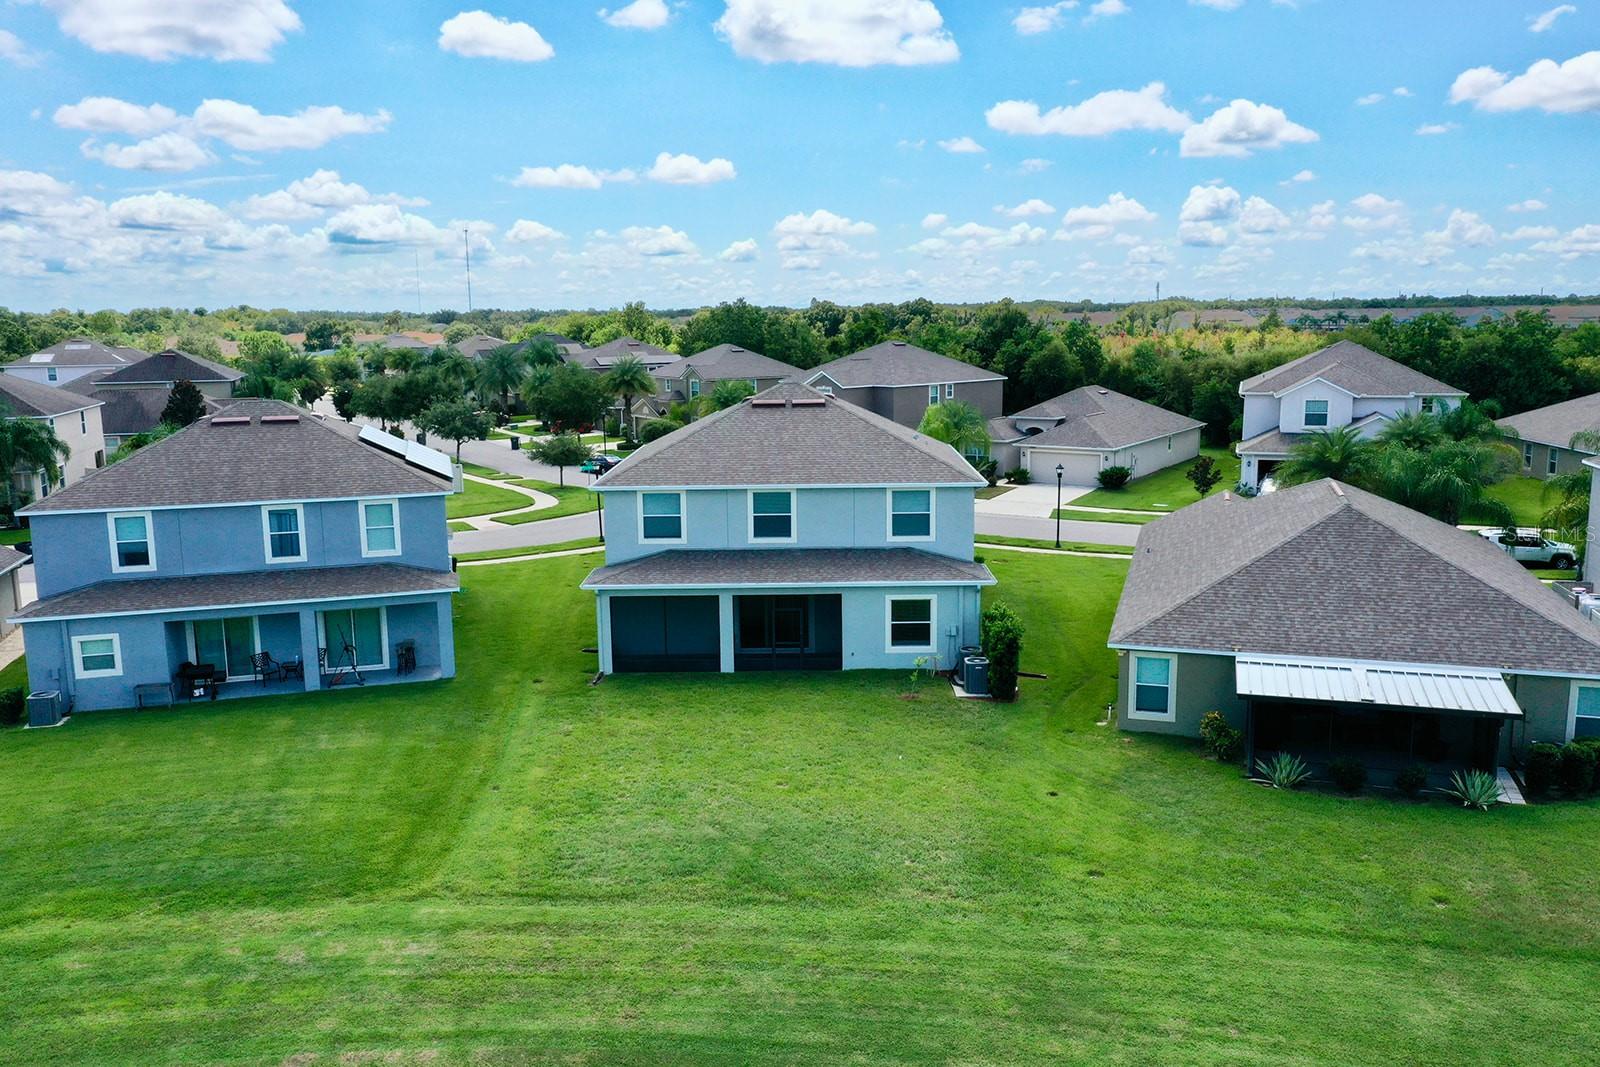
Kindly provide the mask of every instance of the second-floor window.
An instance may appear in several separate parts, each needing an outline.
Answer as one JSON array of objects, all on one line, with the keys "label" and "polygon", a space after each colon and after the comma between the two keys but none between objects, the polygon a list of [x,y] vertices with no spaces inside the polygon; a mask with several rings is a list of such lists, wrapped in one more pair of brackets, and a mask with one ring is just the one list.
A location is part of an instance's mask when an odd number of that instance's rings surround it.
[{"label": "second-floor window", "polygon": [[1306,400],[1304,406],[1304,426],[1309,427],[1326,427],[1329,423],[1329,402],[1325,400]]},{"label": "second-floor window", "polygon": [[365,557],[399,555],[401,548],[398,515],[398,502],[394,500],[361,501],[362,539],[362,552]]},{"label": "second-floor window", "polygon": [[263,522],[266,560],[270,563],[301,562],[306,560],[303,526],[303,509],[299,504],[263,507]]},{"label": "second-floor window", "polygon": [[684,494],[680,492],[646,492],[641,494],[640,507],[640,540],[646,542],[681,542],[685,541],[684,520]]},{"label": "second-floor window", "polygon": [[47,368],[47,379],[51,382],[56,382],[58,379],[58,370],[54,367]]},{"label": "second-floor window", "polygon": [[932,540],[934,536],[933,494],[931,490],[889,490],[889,522],[888,539],[892,541],[903,540]]},{"label": "second-floor window", "polygon": [[701,383],[699,379],[691,379],[689,382],[689,397],[692,399],[698,398],[701,394]]},{"label": "second-floor window", "polygon": [[750,492],[750,518],[749,539],[753,541],[792,542],[795,538],[794,511],[794,494],[792,490],[761,490]]},{"label": "second-floor window", "polygon": [[111,514],[108,518],[111,544],[112,570],[117,573],[151,571],[156,569],[152,519],[149,512]]},{"label": "second-floor window", "polygon": [[940,387],[937,385],[931,385],[927,388],[929,389],[928,404],[931,406],[938,404],[940,400]]},{"label": "second-floor window", "polygon": [[85,434],[87,433],[87,428],[86,411],[80,411],[80,433]]}]

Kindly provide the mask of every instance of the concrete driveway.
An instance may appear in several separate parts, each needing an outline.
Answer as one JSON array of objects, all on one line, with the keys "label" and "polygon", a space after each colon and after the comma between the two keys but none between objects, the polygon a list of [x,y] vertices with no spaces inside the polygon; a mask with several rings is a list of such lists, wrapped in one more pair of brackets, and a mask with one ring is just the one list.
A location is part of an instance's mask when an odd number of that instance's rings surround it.
[{"label": "concrete driveway", "polygon": [[[991,499],[978,499],[974,505],[978,516],[988,515],[1050,518],[1055,510],[1057,499],[1057,487],[1053,484],[1028,484],[1014,487],[1007,492]],[[1064,505],[1092,491],[1089,487],[1064,486],[1061,490],[1060,500]]]}]

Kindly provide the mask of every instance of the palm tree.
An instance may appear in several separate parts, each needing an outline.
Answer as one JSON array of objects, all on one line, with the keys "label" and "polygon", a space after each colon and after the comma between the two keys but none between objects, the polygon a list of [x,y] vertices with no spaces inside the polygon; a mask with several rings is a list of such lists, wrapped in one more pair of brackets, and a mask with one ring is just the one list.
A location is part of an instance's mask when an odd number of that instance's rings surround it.
[{"label": "palm tree", "polygon": [[[1556,532],[1559,538],[1576,546],[1581,560],[1585,556],[1590,535],[1589,522],[1591,491],[1591,471],[1586,467],[1581,467],[1576,471],[1551,477],[1544,483],[1543,494],[1544,500],[1553,502],[1541,518],[1541,525]],[[1571,438],[1569,445],[1573,450],[1591,453],[1600,453],[1600,431],[1580,431]]]},{"label": "palm tree", "polygon": [[950,445],[964,456],[984,455],[989,449],[990,437],[986,421],[976,407],[964,401],[952,400],[929,406],[919,425],[919,432]]},{"label": "palm tree", "polygon": [[1350,427],[1340,427],[1331,430],[1315,432],[1292,447],[1288,457],[1275,471],[1273,476],[1280,485],[1288,486],[1328,478],[1359,484],[1374,462],[1375,446]]},{"label": "palm tree", "polygon": [[1488,525],[1511,528],[1516,522],[1510,506],[1487,495],[1488,487],[1505,477],[1512,462],[1504,446],[1481,440],[1448,441],[1432,450],[1420,451],[1397,447],[1383,448],[1365,475],[1367,488],[1391,500],[1455,526],[1469,516]]},{"label": "palm tree", "polygon": [[622,400],[621,419],[623,431],[629,439],[633,438],[631,419],[633,400],[636,396],[653,394],[657,389],[657,384],[642,360],[634,356],[624,356],[616,362],[603,378],[604,389],[609,395],[618,397]]},{"label": "palm tree", "polygon": [[529,366],[522,353],[513,346],[508,345],[495,348],[482,356],[477,374],[479,393],[498,396],[502,412],[510,413],[512,393],[518,391],[528,374]]},{"label": "palm tree", "polygon": [[1440,427],[1446,436],[1456,441],[1477,440],[1500,441],[1519,438],[1516,431],[1499,426],[1483,407],[1470,400],[1464,400],[1457,406],[1447,410],[1438,416]]},{"label": "palm tree", "polygon": [[16,475],[42,471],[51,482],[58,482],[61,475],[60,464],[70,458],[71,451],[48,424],[31,419],[12,417],[9,408],[0,405],[0,471],[4,474],[7,507],[14,512],[16,505]]},{"label": "palm tree", "polygon": [[1442,441],[1445,435],[1440,419],[1430,413],[1418,412],[1408,412],[1393,417],[1387,421],[1377,436],[1377,440],[1384,445],[1391,445],[1422,451],[1435,447]]}]

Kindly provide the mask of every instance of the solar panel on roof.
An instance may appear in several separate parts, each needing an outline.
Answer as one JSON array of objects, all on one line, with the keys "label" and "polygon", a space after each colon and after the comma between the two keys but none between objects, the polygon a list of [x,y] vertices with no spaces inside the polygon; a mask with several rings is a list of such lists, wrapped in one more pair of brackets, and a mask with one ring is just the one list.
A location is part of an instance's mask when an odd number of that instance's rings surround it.
[{"label": "solar panel on roof", "polygon": [[388,433],[371,426],[364,426],[357,437],[361,442],[402,459],[409,464],[443,479],[453,479],[454,472],[453,464],[447,455],[425,446]]}]

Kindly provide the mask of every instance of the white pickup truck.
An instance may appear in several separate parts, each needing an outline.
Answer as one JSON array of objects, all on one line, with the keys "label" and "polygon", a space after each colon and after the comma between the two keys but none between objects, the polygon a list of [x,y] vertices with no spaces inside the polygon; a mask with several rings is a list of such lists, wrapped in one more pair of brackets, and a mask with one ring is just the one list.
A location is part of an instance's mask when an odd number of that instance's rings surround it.
[{"label": "white pickup truck", "polygon": [[1520,563],[1547,566],[1554,569],[1567,569],[1574,566],[1577,558],[1573,545],[1548,539],[1537,529],[1521,528],[1514,531],[1495,529],[1480,530],[1480,535],[1505,551]]}]

